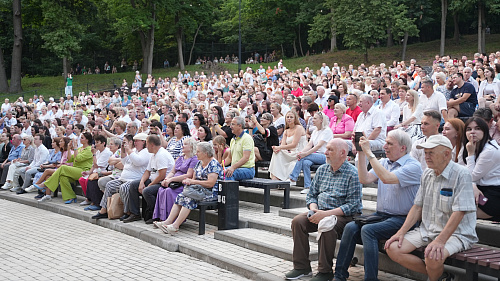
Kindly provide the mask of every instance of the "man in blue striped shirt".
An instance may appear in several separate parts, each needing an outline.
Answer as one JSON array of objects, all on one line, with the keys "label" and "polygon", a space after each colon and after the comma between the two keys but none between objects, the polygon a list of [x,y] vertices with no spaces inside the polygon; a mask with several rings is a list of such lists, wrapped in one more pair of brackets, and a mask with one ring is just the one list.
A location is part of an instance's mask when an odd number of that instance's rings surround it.
[{"label": "man in blue striped shirt", "polygon": [[332,270],[336,241],[340,236],[346,224],[352,220],[353,215],[360,213],[362,208],[361,195],[361,186],[356,168],[346,161],[348,150],[347,144],[342,139],[332,139],[326,146],[326,155],[327,163],[318,168],[306,198],[307,207],[315,213],[311,216],[305,213],[298,215],[292,220],[292,231],[294,243],[293,254],[294,269],[286,274],[286,279],[291,280],[298,279],[312,274],[309,256],[309,233],[318,231],[318,224],[322,219],[334,215],[338,218],[333,229],[322,232],[319,241],[318,273],[311,281],[331,280],[333,276]]}]

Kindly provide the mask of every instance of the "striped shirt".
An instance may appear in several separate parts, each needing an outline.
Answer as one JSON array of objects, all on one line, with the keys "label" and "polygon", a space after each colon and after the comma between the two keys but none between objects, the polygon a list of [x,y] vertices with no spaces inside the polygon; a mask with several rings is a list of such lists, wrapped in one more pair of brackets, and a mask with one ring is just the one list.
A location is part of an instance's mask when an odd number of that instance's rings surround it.
[{"label": "striped shirt", "polygon": [[[415,205],[422,207],[422,222],[419,228],[424,241],[433,240],[442,232],[449,220],[453,212],[460,211],[464,211],[465,215],[455,231],[452,235],[466,243],[472,244],[478,241],[475,229],[476,227],[476,208],[471,175],[467,168],[451,161],[439,176],[436,176],[433,169],[426,169],[423,174],[421,180],[422,184],[415,198]],[[451,193],[447,192],[442,192],[442,188],[451,189]]]},{"label": "striped shirt", "polygon": [[311,184],[309,192],[306,197],[306,203],[308,207],[312,203],[317,203],[319,210],[329,210],[339,208],[343,211],[345,216],[351,216],[361,212],[362,206],[361,196],[362,194],[362,186],[359,180],[357,169],[353,165],[346,161],[341,166],[338,171],[332,171],[330,164],[324,164],[319,167]]}]

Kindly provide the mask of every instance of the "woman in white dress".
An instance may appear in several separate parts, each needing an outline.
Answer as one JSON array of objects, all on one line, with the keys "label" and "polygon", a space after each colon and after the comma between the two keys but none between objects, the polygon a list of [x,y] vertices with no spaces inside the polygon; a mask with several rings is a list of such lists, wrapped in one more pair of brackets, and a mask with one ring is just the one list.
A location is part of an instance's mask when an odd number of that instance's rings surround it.
[{"label": "woman in white dress", "polygon": [[297,153],[303,149],[307,142],[305,130],[299,121],[299,118],[296,113],[289,111],[285,116],[285,132],[283,133],[283,137],[279,146],[272,146],[273,152],[269,169],[272,179],[284,181],[288,179],[295,166],[297,159]]},{"label": "woman in white dress", "polygon": [[409,90],[406,94],[406,100],[407,104],[403,108],[403,118],[402,123],[395,126],[396,129],[401,127],[410,137],[414,141],[424,135],[421,130],[421,119],[423,116],[423,107],[419,100],[419,96],[417,91],[413,90]]}]

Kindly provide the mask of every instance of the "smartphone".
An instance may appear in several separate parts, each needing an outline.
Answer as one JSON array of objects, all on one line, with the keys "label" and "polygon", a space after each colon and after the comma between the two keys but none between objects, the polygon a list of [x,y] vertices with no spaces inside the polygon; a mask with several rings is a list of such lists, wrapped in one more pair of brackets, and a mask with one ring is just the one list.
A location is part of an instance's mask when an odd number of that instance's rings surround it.
[{"label": "smartphone", "polygon": [[487,203],[488,199],[489,198],[483,197],[485,196],[481,194],[479,195],[478,204],[481,205],[485,205]]},{"label": "smartphone", "polygon": [[363,135],[363,132],[355,132],[355,146],[357,151],[362,151],[362,149],[359,144],[360,139]]}]

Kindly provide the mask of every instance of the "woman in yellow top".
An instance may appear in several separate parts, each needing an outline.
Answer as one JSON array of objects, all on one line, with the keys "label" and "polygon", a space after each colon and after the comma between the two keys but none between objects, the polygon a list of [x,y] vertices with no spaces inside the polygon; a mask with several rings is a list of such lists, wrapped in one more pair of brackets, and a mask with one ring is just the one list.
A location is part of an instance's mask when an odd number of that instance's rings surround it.
[{"label": "woman in yellow top", "polygon": [[155,120],[159,122],[160,120],[160,115],[158,113],[158,109],[156,105],[153,105],[151,108],[149,120],[152,122],[154,120]]},{"label": "woman in yellow top", "polygon": [[76,195],[71,186],[71,182],[78,180],[81,176],[83,171],[87,171],[91,169],[94,160],[93,157],[94,156],[90,145],[93,140],[92,134],[88,132],[84,132],[80,141],[83,147],[76,149],[74,142],[70,142],[68,149],[68,163],[73,163],[73,166],[63,165],[59,168],[42,184],[38,185],[34,184],[34,186],[41,190],[45,190],[45,196],[38,200],[40,202],[48,201],[52,199],[51,192],[55,191],[60,184],[62,197],[66,204],[76,203]]}]

